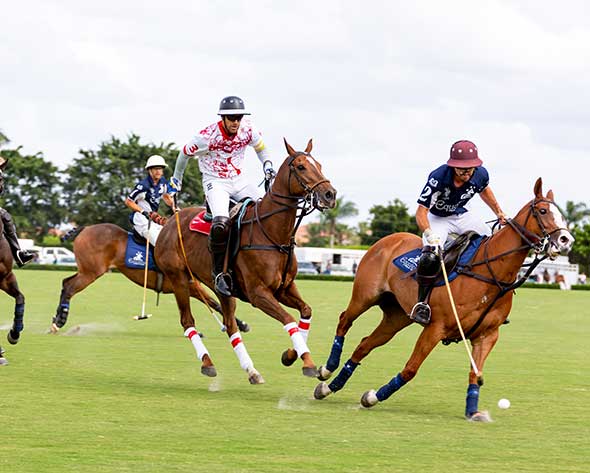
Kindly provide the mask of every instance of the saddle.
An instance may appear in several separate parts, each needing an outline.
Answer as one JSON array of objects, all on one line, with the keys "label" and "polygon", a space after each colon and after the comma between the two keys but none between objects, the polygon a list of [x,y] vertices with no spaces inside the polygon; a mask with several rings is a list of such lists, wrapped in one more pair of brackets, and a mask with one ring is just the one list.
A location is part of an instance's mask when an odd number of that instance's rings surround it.
[{"label": "saddle", "polygon": [[[453,281],[459,274],[460,269],[472,260],[480,245],[487,237],[481,236],[475,232],[471,231],[460,235],[446,246],[444,250],[444,262],[448,277],[449,282]],[[396,258],[392,261],[397,267],[406,273],[402,278],[412,277],[416,279],[417,265],[421,252],[421,248],[416,248]],[[434,286],[440,286],[444,285],[444,280],[441,267],[436,276]]]},{"label": "saddle", "polygon": [[[208,204],[206,201],[206,208],[200,212],[193,218],[189,224],[189,229],[209,236],[212,220],[212,215]],[[230,200],[230,204],[229,217],[233,227],[236,222],[236,218],[241,213],[243,214],[248,206],[254,203],[253,199],[246,198],[238,202]]]}]

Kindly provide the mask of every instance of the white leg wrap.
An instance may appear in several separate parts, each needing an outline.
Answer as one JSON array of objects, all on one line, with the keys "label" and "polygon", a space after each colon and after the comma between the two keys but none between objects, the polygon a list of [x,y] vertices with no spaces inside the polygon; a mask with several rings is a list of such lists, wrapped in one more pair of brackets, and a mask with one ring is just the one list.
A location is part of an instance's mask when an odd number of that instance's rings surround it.
[{"label": "white leg wrap", "polygon": [[284,325],[285,331],[290,335],[293,345],[293,347],[297,353],[298,357],[300,357],[305,353],[311,352],[308,347],[295,322]]},{"label": "white leg wrap", "polygon": [[239,330],[230,337],[230,342],[237,357],[239,361],[241,368],[248,372],[249,370],[253,368],[253,362],[249,355],[245,346],[241,338]]},{"label": "white leg wrap", "polygon": [[307,343],[310,328],[311,322],[311,317],[307,319],[305,319],[301,318],[299,321],[298,328],[305,342]]},{"label": "white leg wrap", "polygon": [[203,359],[204,355],[209,354],[209,353],[202,341],[197,331],[194,327],[190,327],[184,332],[184,336],[186,336],[190,340],[194,347],[197,353],[197,357],[201,360]]}]

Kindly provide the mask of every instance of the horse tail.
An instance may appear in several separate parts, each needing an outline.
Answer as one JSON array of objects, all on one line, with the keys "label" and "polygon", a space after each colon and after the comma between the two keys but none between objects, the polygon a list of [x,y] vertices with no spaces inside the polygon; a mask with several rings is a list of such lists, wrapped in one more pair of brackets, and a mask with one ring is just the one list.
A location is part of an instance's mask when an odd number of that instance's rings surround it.
[{"label": "horse tail", "polygon": [[70,230],[64,235],[59,238],[63,242],[69,241],[69,240],[73,241],[76,237],[85,227],[86,226],[82,226],[80,227],[76,227]]}]

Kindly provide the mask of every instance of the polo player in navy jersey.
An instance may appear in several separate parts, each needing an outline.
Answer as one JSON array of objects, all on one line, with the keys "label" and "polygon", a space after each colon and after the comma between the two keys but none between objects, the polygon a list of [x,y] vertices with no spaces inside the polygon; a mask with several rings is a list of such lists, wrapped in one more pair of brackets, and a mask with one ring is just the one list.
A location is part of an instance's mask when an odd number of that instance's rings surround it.
[{"label": "polo player in navy jersey", "polygon": [[483,221],[464,207],[475,194],[479,194],[482,199],[496,215],[501,223],[505,223],[506,217],[499,205],[489,185],[489,175],[478,155],[478,149],[472,141],[462,140],[454,143],[450,150],[450,159],[443,165],[431,172],[417,202],[416,221],[419,228],[423,233],[423,250],[417,267],[418,301],[411,311],[410,318],[419,323],[428,324],[432,315],[428,301],[429,295],[440,267],[437,250],[443,247],[450,233],[461,234],[472,230],[482,235],[490,235],[490,228]]}]

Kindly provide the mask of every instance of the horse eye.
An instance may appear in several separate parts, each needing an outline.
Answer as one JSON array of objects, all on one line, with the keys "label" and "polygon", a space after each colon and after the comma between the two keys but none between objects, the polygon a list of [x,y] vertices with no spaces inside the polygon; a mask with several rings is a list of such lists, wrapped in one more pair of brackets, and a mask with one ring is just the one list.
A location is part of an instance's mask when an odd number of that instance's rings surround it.
[{"label": "horse eye", "polygon": [[304,171],[305,170],[305,166],[302,164],[301,164],[297,166],[297,169],[301,171]]},{"label": "horse eye", "polygon": [[544,215],[547,213],[547,209],[543,208],[539,210],[540,215],[541,214]]}]

